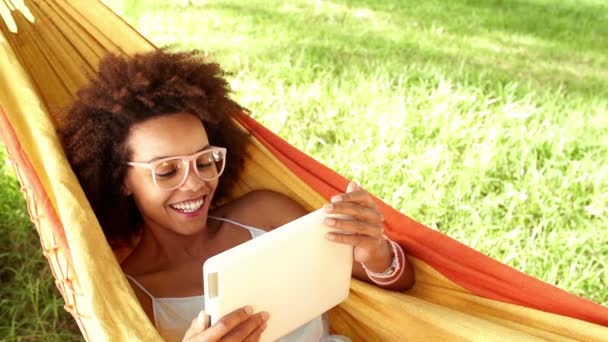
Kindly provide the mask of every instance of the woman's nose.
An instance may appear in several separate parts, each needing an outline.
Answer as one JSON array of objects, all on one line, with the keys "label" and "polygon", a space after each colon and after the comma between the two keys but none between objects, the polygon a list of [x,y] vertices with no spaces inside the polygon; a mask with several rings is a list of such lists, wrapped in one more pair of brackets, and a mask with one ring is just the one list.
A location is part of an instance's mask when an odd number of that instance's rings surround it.
[{"label": "woman's nose", "polygon": [[197,191],[201,188],[205,186],[207,186],[206,182],[200,179],[195,170],[194,171],[191,165],[190,166],[188,170],[188,173],[184,182],[180,188],[182,190],[186,190]]}]

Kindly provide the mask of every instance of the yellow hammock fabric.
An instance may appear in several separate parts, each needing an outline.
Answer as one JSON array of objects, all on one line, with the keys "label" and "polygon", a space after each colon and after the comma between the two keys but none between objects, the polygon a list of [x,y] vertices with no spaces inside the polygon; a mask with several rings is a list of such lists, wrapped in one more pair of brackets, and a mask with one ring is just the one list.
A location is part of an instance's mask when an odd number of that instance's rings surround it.
[{"label": "yellow hammock fabric", "polygon": [[[55,130],[59,118],[55,116],[70,103],[76,90],[87,82],[86,74],[94,71],[100,57],[108,52],[128,54],[154,49],[152,45],[101,3],[90,1],[26,1],[2,0],[0,6],[0,131],[25,193],[30,214],[36,226],[58,288],[65,300],[65,308],[74,316],[86,340],[136,341],[159,341],[160,337],[142,310],[120,268],[116,255],[107,244],[97,221],[64,155]],[[356,341],[440,340],[533,340],[538,339],[599,341],[608,339],[608,309],[518,272],[408,218],[383,203],[381,207],[387,221],[387,234],[404,246],[415,266],[417,280],[414,288],[404,293],[389,292],[353,279],[349,300],[330,312],[331,329]],[[258,188],[267,188],[285,193],[310,209],[319,207],[332,195],[345,188],[346,180],[289,145],[244,114],[239,120],[244,129],[250,130],[255,138],[245,172],[234,195]]]}]

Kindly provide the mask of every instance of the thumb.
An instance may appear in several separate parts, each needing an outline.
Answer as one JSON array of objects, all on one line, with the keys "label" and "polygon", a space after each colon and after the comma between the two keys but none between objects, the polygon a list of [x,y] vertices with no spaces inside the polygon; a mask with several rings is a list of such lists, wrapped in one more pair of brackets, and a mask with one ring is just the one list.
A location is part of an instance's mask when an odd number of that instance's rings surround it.
[{"label": "thumb", "polygon": [[204,310],[201,310],[196,319],[198,326],[201,331],[206,329],[209,325],[209,316],[207,315],[206,314]]},{"label": "thumb", "polygon": [[192,321],[183,338],[182,342],[186,341],[190,341],[194,339],[197,335],[201,333],[207,328],[208,322],[208,316],[202,310]]}]

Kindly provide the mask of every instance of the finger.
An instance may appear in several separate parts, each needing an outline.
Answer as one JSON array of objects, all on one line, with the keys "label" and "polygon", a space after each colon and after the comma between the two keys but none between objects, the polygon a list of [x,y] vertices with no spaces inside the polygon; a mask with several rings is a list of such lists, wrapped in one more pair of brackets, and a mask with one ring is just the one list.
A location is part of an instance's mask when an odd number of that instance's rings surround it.
[{"label": "finger", "polygon": [[339,234],[346,232],[370,237],[374,238],[379,239],[383,237],[383,228],[381,225],[373,224],[364,221],[356,220],[343,220],[332,218],[326,218],[325,221],[326,225],[339,231],[335,232]]},{"label": "finger", "polygon": [[244,322],[240,324],[233,329],[222,338],[222,341],[242,341],[245,339],[257,329],[261,326],[265,324],[269,316],[267,312],[261,312],[251,316]]},{"label": "finger", "polygon": [[183,339],[184,340],[188,340],[196,336],[205,330],[209,324],[209,318],[204,311],[200,311],[196,318],[192,320],[190,327],[187,330]]},{"label": "finger", "polygon": [[228,314],[222,318],[214,325],[205,330],[206,338],[213,340],[218,340],[222,338],[231,331],[237,326],[248,319],[253,312],[253,308],[247,306],[236,310]]},{"label": "finger", "polygon": [[338,214],[347,215],[359,220],[365,221],[370,223],[379,224],[383,223],[383,216],[377,209],[364,206],[360,205],[356,203],[344,202],[337,203],[329,203],[324,206],[324,211],[330,214]]},{"label": "finger", "polygon": [[351,181],[347,186],[346,192],[348,193],[358,190],[362,188],[356,183],[357,182]]},{"label": "finger", "polygon": [[364,190],[360,189],[352,192],[344,193],[333,196],[330,200],[331,203],[350,202],[355,202],[370,208],[377,208],[377,204],[370,194]]},{"label": "finger", "polygon": [[243,341],[248,342],[256,342],[260,340],[261,335],[265,330],[267,327],[267,323],[265,322],[260,326],[258,327]]},{"label": "finger", "polygon": [[325,235],[328,239],[334,242],[339,243],[350,245],[354,247],[361,247],[366,249],[368,248],[370,249],[378,247],[382,243],[382,239],[374,238],[367,236],[355,234],[351,235],[342,234],[333,232],[330,232]]}]

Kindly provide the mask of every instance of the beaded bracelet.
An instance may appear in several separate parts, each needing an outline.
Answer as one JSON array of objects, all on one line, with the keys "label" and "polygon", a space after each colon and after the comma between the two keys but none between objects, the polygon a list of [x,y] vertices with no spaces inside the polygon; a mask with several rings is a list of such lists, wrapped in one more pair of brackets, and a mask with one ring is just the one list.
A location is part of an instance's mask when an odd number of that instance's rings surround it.
[{"label": "beaded bracelet", "polygon": [[406,258],[403,250],[398,244],[394,242],[389,240],[393,248],[394,253],[394,258],[396,261],[397,266],[391,276],[376,277],[368,274],[371,280],[376,284],[382,286],[388,286],[393,284],[397,282],[402,276],[404,272],[406,267],[404,265]]},{"label": "beaded bracelet", "polygon": [[[378,284],[389,284],[394,281],[387,281],[385,279],[394,278],[397,273],[401,274],[403,271],[402,263],[401,260],[405,260],[405,256],[403,251],[400,245],[393,241],[387,238],[391,246],[393,253],[393,259],[391,264],[387,270],[381,273],[377,273],[370,270],[362,263],[361,264],[366,273],[370,278],[373,281]],[[395,281],[398,277],[394,279]]]},{"label": "beaded bracelet", "polygon": [[[392,279],[385,280],[381,280],[382,278],[375,277],[371,276],[370,278],[374,283],[378,285],[385,286],[391,285],[397,282],[402,276],[404,272],[406,267],[405,266],[395,269],[394,275],[390,277]],[[400,266],[405,264],[405,255],[403,249],[397,244],[399,253],[396,257],[400,261]]]}]

